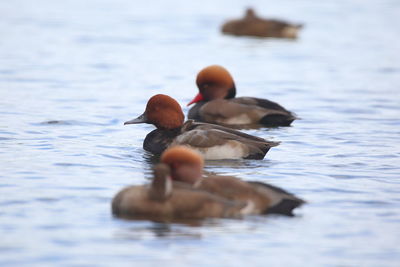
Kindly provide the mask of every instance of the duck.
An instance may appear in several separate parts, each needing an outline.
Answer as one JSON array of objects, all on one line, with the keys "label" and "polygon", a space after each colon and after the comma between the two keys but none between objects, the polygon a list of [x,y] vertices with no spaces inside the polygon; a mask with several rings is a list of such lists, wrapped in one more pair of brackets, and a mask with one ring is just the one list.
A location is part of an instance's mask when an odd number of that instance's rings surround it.
[{"label": "duck", "polygon": [[280,38],[297,39],[299,30],[304,26],[301,24],[292,24],[288,22],[280,20],[272,19],[265,19],[258,16],[257,15],[253,8],[248,8],[245,12],[244,18],[238,19],[230,20],[224,23],[221,28],[222,33],[230,35],[241,36],[267,37]]},{"label": "duck", "polygon": [[254,136],[229,128],[213,124],[198,122],[191,120],[184,122],[184,114],[181,107],[177,101],[168,95],[159,94],[152,96],[148,101],[144,113],[138,117],[132,120],[126,121],[124,125],[130,124],[145,123],[153,124],[157,128],[148,134],[143,143],[143,148],[147,151],[159,156],[166,148],[178,145],[184,145],[191,148],[202,154],[204,158],[208,160],[229,159],[263,159],[270,148],[279,145],[279,142],[268,141],[262,138]]},{"label": "duck", "polygon": [[112,214],[116,217],[127,219],[149,220],[160,222],[175,222],[189,220],[199,220],[209,218],[240,218],[251,211],[251,207],[247,203],[231,201],[204,191],[188,187],[171,180],[171,171],[169,166],[165,164],[159,163],[153,168],[154,177],[150,184],[129,186],[123,189],[115,195],[111,204]]},{"label": "duck", "polygon": [[279,214],[289,216],[294,216],[293,210],[306,202],[298,197],[278,187],[259,181],[245,181],[239,178],[231,176],[207,175],[203,178],[203,173],[204,159],[196,151],[184,146],[175,146],[165,150],[160,159],[161,163],[167,164],[171,169],[171,176],[173,180],[189,184],[195,189],[203,190],[230,200],[251,204],[251,214]]},{"label": "duck", "polygon": [[297,118],[295,114],[289,111],[277,103],[266,99],[251,97],[236,97],[236,89],[234,81],[228,70],[219,65],[212,65],[204,68],[197,74],[196,82],[199,92],[192,101],[187,104],[188,106],[195,104],[188,112],[188,118],[198,121],[222,125],[227,127],[238,128],[249,128],[268,127],[289,126]]}]

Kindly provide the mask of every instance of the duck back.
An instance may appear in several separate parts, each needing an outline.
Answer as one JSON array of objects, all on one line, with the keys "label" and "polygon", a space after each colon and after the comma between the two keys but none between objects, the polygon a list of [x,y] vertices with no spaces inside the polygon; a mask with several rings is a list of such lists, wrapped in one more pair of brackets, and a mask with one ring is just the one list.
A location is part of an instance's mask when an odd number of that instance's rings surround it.
[{"label": "duck back", "polygon": [[232,200],[246,202],[251,202],[254,206],[253,211],[257,214],[267,214],[272,213],[293,216],[293,210],[301,205],[305,203],[305,201],[282,189],[262,182],[248,182],[232,176],[209,176],[202,179],[201,182],[196,185],[196,188],[207,191],[225,198]]},{"label": "duck back", "polygon": [[189,111],[188,118],[200,121],[218,124],[230,127],[241,128],[248,128],[264,126],[270,127],[283,126],[289,126],[297,118],[295,114],[287,110],[277,103],[266,99],[247,97],[237,97],[239,98],[225,99],[218,99],[205,102],[196,103]]}]

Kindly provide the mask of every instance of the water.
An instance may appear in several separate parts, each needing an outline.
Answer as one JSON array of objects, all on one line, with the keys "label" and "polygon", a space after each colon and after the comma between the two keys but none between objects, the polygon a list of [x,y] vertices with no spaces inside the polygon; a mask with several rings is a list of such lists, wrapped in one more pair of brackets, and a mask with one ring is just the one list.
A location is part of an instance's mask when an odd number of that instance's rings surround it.
[{"label": "water", "polygon": [[[199,2],[159,1],[144,3],[137,1],[45,1],[12,0],[0,2],[0,167],[0,266],[154,266],[158,264],[180,266],[290,266],[398,266],[400,261],[400,184],[400,20],[400,2],[387,0],[351,1],[248,1],[203,1]],[[260,96],[279,102],[302,117],[289,128],[250,130],[246,132],[282,142],[280,146],[272,149],[262,161],[219,161],[206,163],[208,171],[268,182],[282,187],[308,200],[309,204],[298,210],[296,218],[255,216],[241,220],[210,220],[197,227],[176,224],[166,225],[143,221],[138,222],[115,219],[110,215],[110,200],[121,188],[130,184],[142,184],[150,177],[151,157],[141,147],[145,135],[154,128],[150,125],[123,126],[123,122],[142,113],[148,98],[157,93],[170,94],[184,106],[196,93],[194,77],[201,68],[214,63],[226,66],[235,78],[239,95]],[[287,18],[306,25],[297,41],[236,38],[219,35],[218,28],[225,18],[240,16],[244,8],[251,5],[265,15]]]}]

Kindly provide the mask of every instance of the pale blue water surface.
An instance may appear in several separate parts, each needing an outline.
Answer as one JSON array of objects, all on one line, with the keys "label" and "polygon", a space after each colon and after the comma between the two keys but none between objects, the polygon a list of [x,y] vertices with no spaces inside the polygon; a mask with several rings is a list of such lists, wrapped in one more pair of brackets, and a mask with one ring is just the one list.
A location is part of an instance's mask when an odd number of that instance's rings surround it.
[{"label": "pale blue water surface", "polygon": [[[400,266],[400,0],[314,1],[309,0],[289,1],[177,1],[95,1],[3,0],[0,4],[0,266],[331,266]],[[154,128],[150,125],[123,126],[123,122],[141,114],[149,97],[158,93],[170,94],[184,106],[196,93],[195,76],[201,68],[216,63],[226,66],[235,78],[238,94],[263,97],[279,102],[302,117],[287,128],[248,130],[251,134],[283,142],[280,146],[272,149],[264,160],[207,162],[208,171],[268,182],[284,188],[308,200],[309,204],[298,210],[295,218],[257,216],[240,220],[211,220],[198,227],[175,224],[166,225],[143,221],[125,221],[113,218],[110,212],[110,200],[124,185],[144,183],[150,176],[151,162],[141,146],[146,133]],[[304,23],[305,27],[297,41],[269,40],[223,36],[218,28],[225,19],[240,16],[246,6],[254,6],[262,14]]]}]

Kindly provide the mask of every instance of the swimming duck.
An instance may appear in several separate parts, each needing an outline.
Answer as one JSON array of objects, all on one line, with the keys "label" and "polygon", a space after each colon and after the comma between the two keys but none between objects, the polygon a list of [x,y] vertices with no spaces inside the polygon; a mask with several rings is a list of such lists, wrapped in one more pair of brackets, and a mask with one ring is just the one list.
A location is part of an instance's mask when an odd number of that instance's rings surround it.
[{"label": "swimming duck", "polygon": [[238,178],[230,176],[224,176],[210,175],[203,178],[203,168],[204,162],[201,155],[186,147],[182,146],[176,146],[168,149],[161,155],[161,162],[171,166],[171,175],[173,180],[184,182],[192,185],[193,188],[203,190],[230,200],[240,201],[246,203],[252,203],[252,214],[262,214],[275,213],[289,216],[293,216],[292,210],[305,203],[305,201],[282,189],[262,182],[254,181],[244,181]]},{"label": "swimming duck", "polygon": [[154,168],[154,178],[150,184],[126,187],[115,196],[112,201],[112,212],[115,216],[130,219],[143,219],[157,221],[173,221],[210,218],[223,217],[240,217],[248,212],[247,204],[239,202],[230,201],[203,191],[179,185],[175,186],[170,175],[170,168],[164,164],[157,164]]},{"label": "swimming duck", "polygon": [[143,144],[144,149],[158,156],[168,147],[176,145],[185,145],[195,150],[203,155],[205,159],[237,159],[241,158],[250,159],[263,159],[265,155],[271,147],[279,145],[279,143],[269,141],[228,128],[222,126],[205,123],[197,122],[190,120],[184,123],[184,115],[180,106],[176,100],[166,95],[159,94],[150,98],[148,102],[144,113],[137,118],[123,123],[126,124],[149,123],[154,125],[158,128],[149,133],[146,137]]},{"label": "swimming duck", "polygon": [[241,19],[237,19],[228,21],[223,24],[222,29],[223,33],[232,35],[241,36],[269,37],[294,39],[297,38],[298,32],[302,27],[302,24],[295,25],[284,21],[272,19],[265,19],[258,17],[253,9],[250,8],[246,10],[245,16]]},{"label": "swimming duck", "polygon": [[228,126],[241,127],[266,126],[272,127],[275,126],[289,126],[296,118],[295,114],[287,110],[279,104],[265,99],[250,97],[235,97],[236,93],[235,83],[231,75],[224,67],[217,65],[211,65],[201,70],[198,74],[196,79],[196,83],[199,89],[199,93],[188,105],[196,103],[189,111],[188,116],[189,119]]}]

